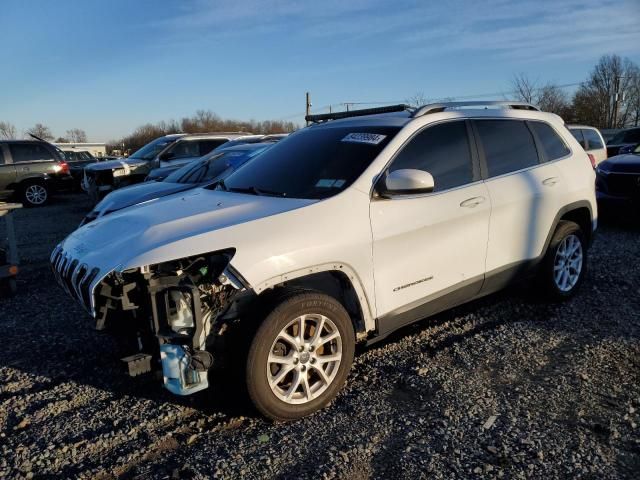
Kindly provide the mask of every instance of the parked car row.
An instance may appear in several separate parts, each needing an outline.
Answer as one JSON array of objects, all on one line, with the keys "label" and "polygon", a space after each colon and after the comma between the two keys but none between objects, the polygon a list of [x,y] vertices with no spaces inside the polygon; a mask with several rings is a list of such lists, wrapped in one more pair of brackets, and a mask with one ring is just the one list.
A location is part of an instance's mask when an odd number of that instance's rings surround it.
[{"label": "parked car row", "polygon": [[83,225],[103,216],[133,205],[149,202],[168,195],[181,192],[218,181],[223,179],[249,160],[275,143],[276,142],[263,142],[265,143],[242,144],[209,153],[202,158],[169,172],[164,169],[156,169],[155,171],[162,170],[163,176],[156,175],[153,180],[123,188],[112,192],[96,205],[83,221]]},{"label": "parked car row", "polygon": [[[290,420],[310,414],[332,401],[347,380],[357,344],[372,344],[403,326],[500,289],[521,278],[533,277],[546,297],[557,301],[574,295],[585,277],[588,250],[597,224],[594,161],[568,129],[560,117],[518,102],[474,102],[427,105],[414,109],[403,105],[306,117],[313,124],[247,159],[249,147],[234,147],[186,165],[160,182],[150,182],[111,193],[96,209],[94,216],[57,246],[50,257],[57,281],[93,317],[96,328],[112,332],[135,347],[125,359],[132,376],[161,369],[165,388],[178,395],[189,395],[208,388],[220,369],[232,369],[260,413],[277,420]],[[146,161],[161,159],[152,147],[145,152]],[[130,196],[149,195],[148,200],[132,206]],[[195,189],[208,174],[214,182]]]},{"label": "parked car row", "polygon": [[167,173],[199,158],[224,145],[228,147],[237,144],[258,142],[268,138],[275,140],[278,136],[253,135],[243,132],[219,132],[207,134],[173,134],[158,138],[140,149],[125,159],[108,162],[102,162],[89,165],[84,169],[84,176],[83,187],[96,203],[111,191],[144,181],[152,170],[159,168],[165,168]]}]

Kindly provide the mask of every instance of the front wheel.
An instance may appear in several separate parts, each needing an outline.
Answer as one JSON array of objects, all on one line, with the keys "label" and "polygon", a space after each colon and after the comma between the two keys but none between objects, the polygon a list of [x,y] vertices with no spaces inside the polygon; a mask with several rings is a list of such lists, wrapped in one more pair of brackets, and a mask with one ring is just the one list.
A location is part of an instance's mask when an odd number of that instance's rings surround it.
[{"label": "front wheel", "polygon": [[355,337],[350,317],[341,304],[331,297],[318,293],[300,293],[287,298],[274,308],[257,330],[249,350],[246,373],[247,389],[250,397],[257,409],[266,416],[275,420],[293,420],[310,414],[322,408],[334,398],[345,382],[353,360],[355,345]]},{"label": "front wheel", "polygon": [[560,221],[550,243],[544,260],[539,273],[539,281],[541,285],[551,299],[560,300],[570,297],[575,294],[586,274],[587,257],[586,252],[586,245],[583,232],[576,223],[569,221]]}]

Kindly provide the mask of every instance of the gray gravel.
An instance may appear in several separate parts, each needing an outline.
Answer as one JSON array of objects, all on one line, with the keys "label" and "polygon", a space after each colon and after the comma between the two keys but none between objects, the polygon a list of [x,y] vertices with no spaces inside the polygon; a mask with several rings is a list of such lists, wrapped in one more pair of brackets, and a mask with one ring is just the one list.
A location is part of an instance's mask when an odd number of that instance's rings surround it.
[{"label": "gray gravel", "polygon": [[478,301],[406,329],[358,355],[347,386],[330,407],[309,418],[291,424],[272,424],[262,419],[231,394],[218,391],[190,398],[177,398],[164,391],[154,378],[130,379],[121,374],[112,339],[93,331],[91,321],[54,283],[47,261],[51,248],[76,226],[90,205],[82,195],[68,195],[41,209],[19,211],[16,224],[24,265],[16,298],[0,298],[0,328],[4,345],[0,349],[0,478],[75,477],[110,478],[363,478],[367,477],[500,478],[639,478],[640,459],[640,228],[604,223],[591,252],[590,274],[577,298],[560,305],[539,304],[525,286]]}]

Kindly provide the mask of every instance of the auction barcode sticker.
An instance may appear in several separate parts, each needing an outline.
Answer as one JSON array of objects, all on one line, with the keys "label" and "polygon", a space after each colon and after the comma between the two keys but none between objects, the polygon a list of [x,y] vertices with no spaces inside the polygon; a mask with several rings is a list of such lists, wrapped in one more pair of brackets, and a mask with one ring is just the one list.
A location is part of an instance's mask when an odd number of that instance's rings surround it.
[{"label": "auction barcode sticker", "polygon": [[341,140],[342,142],[359,143],[369,144],[374,145],[378,144],[386,138],[386,135],[377,134],[371,133],[350,133]]}]

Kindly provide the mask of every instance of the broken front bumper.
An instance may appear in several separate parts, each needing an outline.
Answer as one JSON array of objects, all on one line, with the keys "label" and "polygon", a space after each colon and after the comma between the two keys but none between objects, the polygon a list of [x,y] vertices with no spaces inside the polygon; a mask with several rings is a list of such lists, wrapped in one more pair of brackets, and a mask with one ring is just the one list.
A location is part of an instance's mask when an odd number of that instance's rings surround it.
[{"label": "broken front bumper", "polygon": [[[248,290],[246,282],[228,263],[230,256],[206,278],[204,265],[195,269],[201,281],[194,281],[182,268],[170,269],[155,266],[121,272],[103,272],[80,261],[59,246],[51,254],[51,265],[57,282],[96,319],[96,329],[113,331],[123,338],[138,338],[139,349],[124,359],[132,376],[147,372],[155,365],[162,367],[165,388],[178,395],[186,395],[208,388],[208,370],[214,364],[209,342],[224,332],[224,320],[218,321],[228,309],[237,293]],[[221,258],[227,254],[215,252],[198,257],[198,261],[208,258]]]}]

